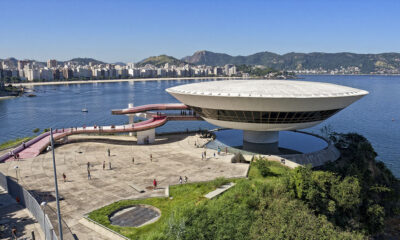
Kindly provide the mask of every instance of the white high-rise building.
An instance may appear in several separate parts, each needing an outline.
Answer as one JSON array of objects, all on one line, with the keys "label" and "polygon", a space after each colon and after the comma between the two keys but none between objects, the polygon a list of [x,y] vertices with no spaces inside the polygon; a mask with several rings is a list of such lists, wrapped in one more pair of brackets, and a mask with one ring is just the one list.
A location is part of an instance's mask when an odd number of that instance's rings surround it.
[{"label": "white high-rise building", "polygon": [[126,65],[128,69],[134,69],[135,67],[135,63],[130,63],[132,62],[126,64]]},{"label": "white high-rise building", "polygon": [[229,76],[236,75],[236,66],[234,65],[230,68],[229,69],[228,74]]},{"label": "white high-rise building", "polygon": [[25,73],[25,77],[26,77],[28,81],[39,80],[40,78],[40,71],[36,69],[32,69],[26,68],[24,69]]},{"label": "white high-rise building", "polygon": [[47,67],[50,68],[56,68],[57,66],[57,61],[53,59],[51,59],[47,61]]},{"label": "white high-rise building", "polygon": [[47,68],[42,68],[40,71],[40,79],[42,80],[49,81],[53,81],[54,79],[53,71],[51,69]]}]

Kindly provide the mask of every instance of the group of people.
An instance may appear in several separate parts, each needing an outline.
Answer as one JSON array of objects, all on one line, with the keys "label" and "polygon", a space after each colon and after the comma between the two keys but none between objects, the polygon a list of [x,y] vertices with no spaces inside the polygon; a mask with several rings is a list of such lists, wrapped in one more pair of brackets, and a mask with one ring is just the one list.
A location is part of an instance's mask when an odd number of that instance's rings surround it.
[{"label": "group of people", "polygon": [[[19,162],[20,158],[19,153],[14,153],[14,151],[10,151],[9,154],[9,156],[13,157],[14,160],[18,160]],[[22,142],[22,150],[26,148],[26,143],[24,142]]]},{"label": "group of people", "polygon": [[207,159],[207,155],[206,157],[207,153],[205,150],[203,153],[202,151],[202,160]]},{"label": "group of people", "polygon": [[14,160],[18,160],[18,162],[20,158],[19,157],[19,153],[15,153],[15,155],[13,151],[12,151],[8,154],[13,157]]},{"label": "group of people", "polygon": [[[217,148],[218,155],[220,155],[221,151],[221,147],[219,145]],[[225,146],[225,154],[227,154],[228,150],[227,146],[226,148]]]},{"label": "group of people", "polygon": [[[90,166],[91,168],[90,162],[87,162],[87,176],[88,180],[91,180],[91,171]],[[106,161],[103,161],[102,167],[104,171],[106,167]],[[65,182],[67,181],[66,177],[67,178],[65,173],[62,174],[63,178],[63,181]],[[109,170],[113,170],[112,169],[111,161],[109,161],[108,167],[109,165]],[[110,149],[107,149],[108,156],[110,157],[111,155]],[[134,158],[132,160],[134,163]]]},{"label": "group of people", "polygon": [[195,117],[195,112],[191,110],[181,110],[180,115],[184,116],[187,115],[194,115]]},{"label": "group of people", "polygon": [[184,181],[184,183],[187,183],[188,179],[188,177],[186,176],[184,176],[184,179],[182,179],[182,176],[179,177],[179,182],[181,185],[183,180]]}]

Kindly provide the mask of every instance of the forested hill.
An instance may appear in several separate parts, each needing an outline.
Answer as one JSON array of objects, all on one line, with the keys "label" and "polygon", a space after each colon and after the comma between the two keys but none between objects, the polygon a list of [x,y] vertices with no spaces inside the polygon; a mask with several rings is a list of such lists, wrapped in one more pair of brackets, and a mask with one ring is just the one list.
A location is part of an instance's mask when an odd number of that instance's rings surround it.
[{"label": "forested hill", "polygon": [[157,67],[162,67],[167,63],[171,65],[179,66],[179,65],[183,64],[187,64],[186,62],[175,58],[170,56],[165,55],[161,55],[159,56],[155,56],[149,57],[137,63],[137,66],[142,67],[146,65],[147,64],[153,65]]},{"label": "forested hill", "polygon": [[329,70],[352,67],[358,67],[361,73],[367,73],[376,72],[382,70],[387,70],[400,69],[400,53],[363,54],[350,53],[346,52],[338,53],[324,53],[320,52],[306,53],[294,53],[294,52],[281,55],[270,52],[261,52],[246,56],[233,56],[222,53],[216,53],[208,51],[199,51],[190,56],[185,57],[181,60],[198,65],[204,64],[206,65],[219,66],[227,64],[231,64],[262,65],[267,66],[275,69],[282,70],[322,69]]},{"label": "forested hill", "polygon": [[94,64],[104,64],[104,62],[91,58],[74,58],[66,62],[73,62],[79,65],[89,65],[90,61],[91,62]]}]

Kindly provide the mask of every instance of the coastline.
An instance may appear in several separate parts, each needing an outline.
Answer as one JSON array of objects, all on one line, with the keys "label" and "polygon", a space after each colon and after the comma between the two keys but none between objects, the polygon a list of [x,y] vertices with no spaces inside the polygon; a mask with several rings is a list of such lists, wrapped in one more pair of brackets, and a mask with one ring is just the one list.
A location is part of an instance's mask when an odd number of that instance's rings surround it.
[{"label": "coastline", "polygon": [[[16,83],[12,83],[12,85],[17,86],[25,87],[45,85],[57,85],[80,84],[101,83],[124,82],[132,82],[155,81],[167,81],[180,80],[197,79],[201,80],[202,79],[243,79],[243,77],[175,77],[173,78],[140,78],[118,79],[114,79],[92,80],[83,80],[63,81],[41,82]],[[339,76],[337,75],[344,76],[400,76],[400,74],[337,74],[331,75],[333,74],[300,74],[296,76]],[[0,97],[0,100],[4,99],[8,99],[11,97]],[[302,77],[297,77],[296,79],[302,79]],[[264,79],[263,77],[259,77],[259,79]],[[257,77],[250,77],[255,79]]]},{"label": "coastline", "polygon": [[14,98],[17,96],[0,96],[0,100],[5,100]]},{"label": "coastline", "polygon": [[32,86],[49,85],[60,85],[77,84],[81,84],[102,83],[123,82],[133,82],[154,81],[168,81],[177,80],[198,79],[242,79],[242,77],[189,77],[185,78],[150,78],[120,79],[116,79],[94,80],[84,80],[70,81],[48,82],[43,82],[21,83],[15,83],[12,85],[26,87]]},{"label": "coastline", "polygon": [[335,74],[321,73],[318,73],[314,74],[299,74],[295,76],[314,76],[312,75],[319,76],[317,75],[326,76],[400,76],[400,74]]}]

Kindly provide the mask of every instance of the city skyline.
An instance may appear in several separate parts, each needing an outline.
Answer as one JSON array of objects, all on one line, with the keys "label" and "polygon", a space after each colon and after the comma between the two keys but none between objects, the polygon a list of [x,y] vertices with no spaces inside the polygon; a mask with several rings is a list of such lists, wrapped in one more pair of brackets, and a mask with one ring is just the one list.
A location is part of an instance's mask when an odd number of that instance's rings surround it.
[{"label": "city skyline", "polygon": [[366,53],[400,52],[400,47],[397,43],[400,34],[391,26],[400,19],[396,13],[400,8],[400,3],[395,1],[353,1],[349,2],[341,1],[336,2],[314,1],[299,2],[291,1],[279,2],[271,1],[265,2],[257,1],[245,2],[233,1],[229,2],[215,1],[190,2],[178,1],[148,1],[144,2],[116,1],[112,2],[102,1],[87,1],[83,2],[73,1],[22,1],[16,2],[2,1],[2,6],[7,10],[1,14],[0,19],[3,23],[3,36],[0,40],[0,58],[34,59],[40,61],[51,59],[65,61],[75,57],[88,57],[107,62],[137,62],[147,57],[165,54],[179,58],[190,55],[199,50],[206,50],[233,55],[249,55],[257,52],[266,51],[282,54],[290,52],[343,52]]}]

